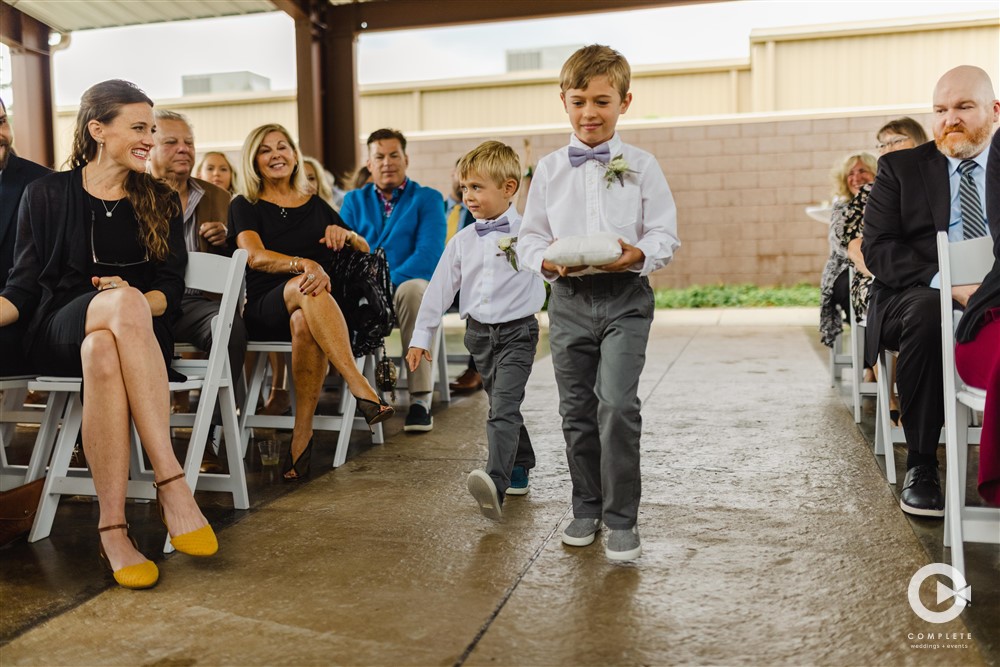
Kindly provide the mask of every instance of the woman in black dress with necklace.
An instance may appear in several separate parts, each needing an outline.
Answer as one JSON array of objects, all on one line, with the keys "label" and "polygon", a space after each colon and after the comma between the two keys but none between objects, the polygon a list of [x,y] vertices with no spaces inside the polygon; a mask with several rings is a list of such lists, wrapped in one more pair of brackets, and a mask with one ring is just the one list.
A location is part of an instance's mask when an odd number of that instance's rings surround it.
[{"label": "woman in black dress with necklace", "polygon": [[329,205],[317,196],[307,194],[301,154],[286,130],[278,124],[269,124],[254,129],[244,142],[242,162],[244,192],[231,203],[229,227],[239,247],[248,250],[247,301],[244,317],[250,337],[256,340],[283,340],[292,342],[292,374],[296,390],[296,416],[284,478],[288,481],[302,480],[308,475],[313,433],[312,422],[329,361],[344,378],[369,426],[389,418],[395,410],[382,400],[357,368],[350,345],[348,329],[340,309],[330,293],[332,280],[325,270],[336,251],[369,252],[368,242],[347,228]]},{"label": "woman in black dress with necklace", "polygon": [[184,287],[183,274],[187,261],[177,197],[168,187],[144,173],[154,131],[151,99],[131,83],[111,79],[85,91],[78,114],[69,172],[55,173],[33,182],[25,192],[19,212],[14,268],[0,299],[0,327],[22,319],[29,322],[23,350],[37,373],[82,376],[84,389],[82,438],[100,506],[101,553],[122,587],[147,588],[157,584],[158,569],[138,551],[128,536],[125,509],[132,419],[155,472],[161,511],[176,550],[204,557],[217,551],[216,535],[196,505],[170,442],[167,358],[172,350],[169,322],[177,313]]}]

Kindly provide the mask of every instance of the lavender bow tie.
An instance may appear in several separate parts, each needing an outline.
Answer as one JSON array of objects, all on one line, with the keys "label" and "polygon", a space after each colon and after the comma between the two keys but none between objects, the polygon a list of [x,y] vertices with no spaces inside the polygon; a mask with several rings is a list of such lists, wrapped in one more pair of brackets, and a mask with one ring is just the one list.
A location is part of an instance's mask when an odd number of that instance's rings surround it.
[{"label": "lavender bow tie", "polygon": [[486,235],[491,232],[496,231],[505,233],[510,231],[510,225],[506,216],[503,216],[495,220],[489,221],[477,221],[474,223],[477,234],[481,237]]},{"label": "lavender bow tie", "polygon": [[577,167],[585,163],[587,160],[594,159],[606,164],[610,161],[611,154],[609,145],[605,143],[593,149],[583,149],[573,146],[569,146],[569,160],[572,167]]}]

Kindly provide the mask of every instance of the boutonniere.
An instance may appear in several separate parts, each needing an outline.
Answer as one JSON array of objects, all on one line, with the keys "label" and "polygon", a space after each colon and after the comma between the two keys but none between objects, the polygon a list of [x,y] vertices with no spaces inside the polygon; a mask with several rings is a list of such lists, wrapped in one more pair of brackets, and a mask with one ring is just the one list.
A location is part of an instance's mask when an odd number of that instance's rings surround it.
[{"label": "boutonniere", "polygon": [[624,184],[624,179],[626,174],[637,174],[637,171],[632,170],[624,158],[622,153],[613,158],[607,163],[606,168],[605,179],[609,189],[616,180],[623,188]]},{"label": "boutonniere", "polygon": [[518,266],[516,250],[517,236],[512,237],[502,237],[498,242],[498,247],[506,257],[507,260],[515,271],[519,271]]}]

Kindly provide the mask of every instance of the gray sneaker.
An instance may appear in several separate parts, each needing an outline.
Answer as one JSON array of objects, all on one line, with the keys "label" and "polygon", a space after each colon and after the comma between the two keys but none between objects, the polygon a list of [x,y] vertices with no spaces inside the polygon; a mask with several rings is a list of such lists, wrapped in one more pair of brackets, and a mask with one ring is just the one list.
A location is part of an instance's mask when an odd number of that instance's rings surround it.
[{"label": "gray sneaker", "polygon": [[501,502],[495,484],[488,474],[481,470],[473,470],[469,475],[467,481],[468,489],[476,501],[482,514],[488,518],[497,521],[501,520],[502,516]]},{"label": "gray sneaker", "polygon": [[596,518],[574,518],[566,527],[562,533],[562,542],[567,545],[572,546],[587,546],[593,543],[596,534],[600,528],[601,520]]},{"label": "gray sneaker", "polygon": [[606,555],[608,559],[616,561],[623,561],[635,559],[641,556],[641,545],[637,525],[631,528],[618,530],[613,529],[609,532],[606,545]]}]

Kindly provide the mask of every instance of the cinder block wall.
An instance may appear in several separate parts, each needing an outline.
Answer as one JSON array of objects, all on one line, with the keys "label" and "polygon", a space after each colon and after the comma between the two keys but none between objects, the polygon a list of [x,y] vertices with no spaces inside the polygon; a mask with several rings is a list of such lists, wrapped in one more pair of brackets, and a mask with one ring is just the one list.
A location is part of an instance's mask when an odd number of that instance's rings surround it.
[{"label": "cinder block wall", "polygon": [[[805,207],[832,199],[831,168],[850,153],[864,150],[875,153],[875,132],[883,123],[904,113],[870,113],[866,115],[781,119],[729,119],[715,123],[621,127],[623,139],[655,154],[677,200],[679,236],[683,245],[670,265],[653,276],[654,287],[680,287],[721,283],[751,283],[763,286],[817,283],[828,254],[827,227],[806,216]],[[488,138],[500,139],[515,148],[524,160],[524,139],[530,139],[534,160],[567,143],[568,129],[529,133],[456,137],[409,137],[410,177],[447,193],[453,164],[465,152]],[[909,113],[930,132],[930,114]]]}]

